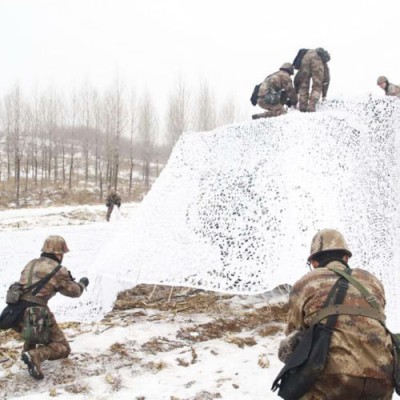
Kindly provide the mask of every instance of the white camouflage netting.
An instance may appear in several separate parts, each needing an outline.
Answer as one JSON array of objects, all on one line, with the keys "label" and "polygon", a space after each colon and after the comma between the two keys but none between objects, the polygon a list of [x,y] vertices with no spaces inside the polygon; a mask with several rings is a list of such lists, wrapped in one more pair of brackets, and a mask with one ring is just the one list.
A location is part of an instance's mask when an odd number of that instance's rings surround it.
[{"label": "white camouflage netting", "polygon": [[[282,117],[227,126],[208,133],[189,133],[184,135],[176,145],[168,164],[146,198],[131,218],[119,224],[114,236],[101,252],[90,270],[91,284],[85,299],[91,299],[91,304],[81,303],[78,311],[81,319],[97,318],[109,310],[119,291],[139,283],[183,285],[234,293],[255,293],[269,290],[282,283],[292,283],[307,271],[306,261],[312,236],[321,228],[335,228],[343,232],[354,254],[350,265],[369,269],[383,281],[387,291],[389,312],[393,318],[399,305],[396,294],[400,282],[399,261],[399,162],[400,102],[396,99],[370,99],[359,101],[332,101],[324,105],[317,113],[305,114],[294,111]],[[74,319],[77,308],[56,311]]]}]

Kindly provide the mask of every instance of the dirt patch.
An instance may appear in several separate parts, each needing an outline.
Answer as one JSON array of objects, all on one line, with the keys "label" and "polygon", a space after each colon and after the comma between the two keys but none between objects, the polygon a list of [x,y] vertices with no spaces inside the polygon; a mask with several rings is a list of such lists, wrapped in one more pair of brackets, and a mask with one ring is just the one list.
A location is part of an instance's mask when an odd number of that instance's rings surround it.
[{"label": "dirt patch", "polygon": [[174,287],[163,285],[147,285],[141,284],[132,289],[127,290],[120,293],[115,301],[113,310],[122,310],[138,308],[155,309],[163,311],[172,311],[176,313],[186,312],[187,313],[204,313],[219,310],[224,306],[222,301],[234,297],[231,295],[219,294],[219,293],[183,287]]},{"label": "dirt patch", "polygon": [[184,343],[177,341],[172,341],[164,337],[157,337],[155,338],[154,338],[142,345],[142,350],[153,354],[157,354],[159,352],[166,352],[174,350],[174,349],[184,347]]},{"label": "dirt patch", "polygon": [[[278,304],[261,308],[255,311],[243,313],[242,315],[236,317],[220,318],[210,322],[186,328],[181,329],[178,333],[177,337],[183,339],[194,342],[201,342],[221,338],[228,334],[238,333],[244,330],[253,330],[257,328],[264,329],[264,325],[271,324],[271,322],[283,322],[286,318],[288,308],[287,304]],[[273,328],[270,332],[274,332]]]},{"label": "dirt patch", "polygon": [[226,342],[237,345],[240,348],[245,348],[243,347],[248,346],[250,347],[256,345],[257,343],[254,337],[244,337],[244,338],[232,336],[228,336],[225,340]]}]

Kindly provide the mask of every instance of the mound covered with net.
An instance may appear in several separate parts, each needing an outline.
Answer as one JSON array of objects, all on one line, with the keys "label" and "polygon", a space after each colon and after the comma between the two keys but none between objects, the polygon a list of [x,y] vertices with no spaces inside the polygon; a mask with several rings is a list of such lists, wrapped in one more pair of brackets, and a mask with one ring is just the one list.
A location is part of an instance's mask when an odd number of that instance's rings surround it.
[{"label": "mound covered with net", "polygon": [[399,259],[399,162],[400,102],[395,99],[368,99],[360,101],[333,101],[322,106],[317,113],[307,114],[294,111],[282,117],[227,126],[208,133],[190,133],[183,135],[175,147],[166,167],[148,195],[130,219],[122,223],[94,262],[91,274],[95,278],[89,292],[90,303],[80,306],[83,319],[102,315],[109,310],[118,292],[139,283],[177,285],[243,294],[264,292],[284,283],[292,283],[307,271],[306,261],[312,236],[321,228],[336,228],[344,234],[354,255],[350,266],[366,268],[376,274],[385,284],[389,301],[389,312],[397,307],[396,285],[400,284]]}]

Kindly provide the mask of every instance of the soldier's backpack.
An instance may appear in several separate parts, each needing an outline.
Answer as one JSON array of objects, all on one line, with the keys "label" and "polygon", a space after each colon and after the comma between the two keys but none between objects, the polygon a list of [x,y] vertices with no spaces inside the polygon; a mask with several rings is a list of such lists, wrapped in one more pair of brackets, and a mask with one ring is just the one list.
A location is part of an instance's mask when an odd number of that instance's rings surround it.
[{"label": "soldier's backpack", "polygon": [[255,86],[250,99],[252,105],[255,106],[257,105],[259,91],[261,84],[259,84]]},{"label": "soldier's backpack", "polygon": [[321,59],[323,63],[326,63],[330,61],[330,56],[329,52],[322,48],[321,48],[316,49],[316,50]]},{"label": "soldier's backpack", "polygon": [[310,49],[306,49],[304,48],[299,50],[293,62],[293,67],[297,70],[299,70],[300,69],[302,60],[304,56],[308,51]]},{"label": "soldier's backpack", "polygon": [[25,342],[31,344],[41,344],[45,345],[49,343],[51,323],[49,312],[47,307],[37,306],[27,308],[27,312],[26,312],[22,321],[22,326],[23,326],[21,334],[22,337]]}]

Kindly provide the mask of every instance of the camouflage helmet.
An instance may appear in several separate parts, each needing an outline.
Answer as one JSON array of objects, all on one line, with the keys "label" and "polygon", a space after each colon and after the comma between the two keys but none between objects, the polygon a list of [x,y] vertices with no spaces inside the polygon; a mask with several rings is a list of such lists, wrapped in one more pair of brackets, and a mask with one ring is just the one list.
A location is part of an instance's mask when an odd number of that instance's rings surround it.
[{"label": "camouflage helmet", "polygon": [[379,78],[378,76],[377,83],[378,85],[384,82],[388,82],[388,78],[384,76],[380,76]]},{"label": "camouflage helmet", "polygon": [[53,236],[49,236],[45,241],[41,250],[43,253],[64,254],[68,252],[70,252],[69,251],[68,247],[64,238],[60,236],[55,235]]},{"label": "camouflage helmet", "polygon": [[292,64],[287,62],[283,64],[280,68],[280,70],[282,70],[287,72],[291,75],[295,74],[294,73],[294,69]]},{"label": "camouflage helmet", "polygon": [[326,229],[320,231],[316,234],[312,240],[310,254],[308,261],[310,261],[317,255],[330,251],[342,251],[350,257],[353,256],[342,234],[336,230],[330,229]]}]

